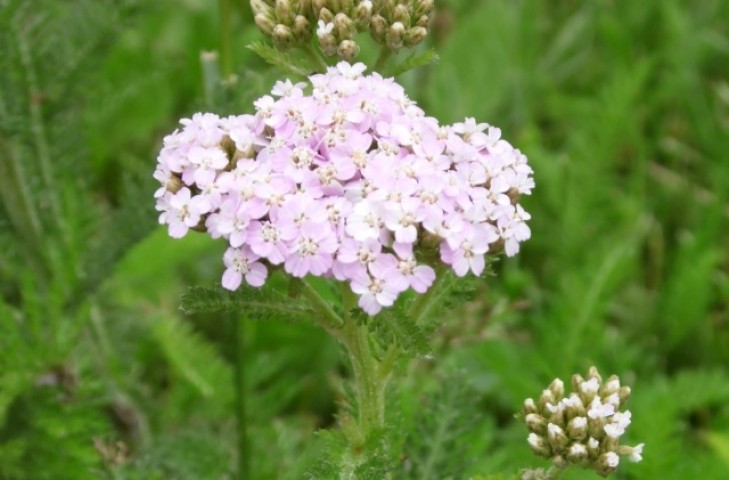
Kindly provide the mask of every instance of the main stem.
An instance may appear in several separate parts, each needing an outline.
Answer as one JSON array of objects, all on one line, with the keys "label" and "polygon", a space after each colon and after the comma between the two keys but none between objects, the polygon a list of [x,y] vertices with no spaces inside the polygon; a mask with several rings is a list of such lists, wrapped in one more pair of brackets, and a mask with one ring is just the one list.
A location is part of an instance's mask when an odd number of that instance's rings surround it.
[{"label": "main stem", "polygon": [[352,365],[358,406],[358,414],[357,423],[362,439],[366,439],[371,433],[385,425],[385,391],[390,375],[381,375],[379,360],[374,355],[369,340],[369,334],[366,326],[358,324],[349,318],[342,331],[342,336],[341,340],[345,347]]}]

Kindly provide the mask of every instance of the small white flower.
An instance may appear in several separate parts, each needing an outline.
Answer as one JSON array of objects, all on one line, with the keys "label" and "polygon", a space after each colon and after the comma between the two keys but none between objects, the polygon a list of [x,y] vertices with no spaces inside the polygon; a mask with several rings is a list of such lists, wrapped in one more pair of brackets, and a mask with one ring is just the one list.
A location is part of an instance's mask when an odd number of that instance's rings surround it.
[{"label": "small white flower", "polygon": [[322,20],[318,20],[317,36],[320,38],[324,37],[332,33],[335,24],[331,22],[327,23]]},{"label": "small white flower", "polygon": [[641,443],[636,446],[632,448],[632,451],[629,456],[629,460],[636,463],[642,461],[642,455],[643,449],[645,445],[644,443]]},{"label": "small white flower", "polygon": [[602,404],[599,397],[595,397],[592,402],[589,410],[588,411],[588,415],[591,419],[606,418],[612,416],[615,412],[615,407],[611,404]]},{"label": "small white flower", "polygon": [[569,448],[569,452],[571,456],[577,457],[586,456],[587,454],[587,450],[585,446],[579,443],[573,443]]},{"label": "small white flower", "polygon": [[599,389],[600,384],[596,378],[592,378],[582,383],[580,387],[583,393],[589,394],[592,393],[597,393]]},{"label": "small white flower", "polygon": [[605,461],[608,467],[612,468],[616,468],[619,464],[619,457],[616,453],[612,452],[607,452],[605,455]]}]

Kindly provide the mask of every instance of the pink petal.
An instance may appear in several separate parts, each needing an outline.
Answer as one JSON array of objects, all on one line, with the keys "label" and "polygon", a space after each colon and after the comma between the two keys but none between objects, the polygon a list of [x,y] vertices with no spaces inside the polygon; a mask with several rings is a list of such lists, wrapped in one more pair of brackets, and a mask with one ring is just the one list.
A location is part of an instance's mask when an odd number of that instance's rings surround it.
[{"label": "pink petal", "polygon": [[252,286],[257,287],[262,286],[265,282],[268,273],[266,267],[260,263],[255,262],[249,265],[249,271],[245,278],[247,283]]},{"label": "pink petal", "polygon": [[242,275],[238,272],[232,269],[226,269],[223,275],[222,280],[222,286],[229,290],[236,290],[240,285],[242,281]]}]

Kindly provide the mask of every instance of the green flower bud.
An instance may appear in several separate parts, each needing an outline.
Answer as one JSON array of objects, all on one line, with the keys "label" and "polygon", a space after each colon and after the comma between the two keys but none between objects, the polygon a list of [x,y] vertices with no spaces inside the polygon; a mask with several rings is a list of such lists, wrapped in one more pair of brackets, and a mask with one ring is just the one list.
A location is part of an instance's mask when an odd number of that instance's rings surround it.
[{"label": "green flower bud", "polygon": [[395,23],[395,22],[399,22],[406,26],[410,26],[410,13],[408,7],[404,5],[397,5],[394,10],[391,16],[391,20]]},{"label": "green flower bud", "polygon": [[413,9],[413,16],[417,18],[419,17],[426,16],[426,17],[432,14],[434,7],[434,0],[417,0]]},{"label": "green flower bud", "polygon": [[600,394],[603,398],[619,391],[620,387],[620,382],[619,377],[615,375],[611,375],[604,383],[600,391]]},{"label": "green flower bud", "polygon": [[542,411],[545,411],[547,408],[547,403],[553,406],[558,403],[552,391],[548,389],[545,389],[540,396],[539,401],[539,406]]},{"label": "green flower bud", "polygon": [[272,39],[275,47],[280,50],[285,50],[291,47],[295,41],[293,33],[291,29],[287,25],[279,24],[274,27],[272,35]]},{"label": "green flower bud", "polygon": [[586,417],[580,416],[574,418],[568,422],[567,429],[567,434],[572,440],[576,440],[580,441],[586,439],[588,432],[588,421]]},{"label": "green flower bud", "polygon": [[551,458],[554,465],[560,468],[564,468],[568,466],[569,464],[568,460],[562,455],[557,455]]},{"label": "green flower bud", "polygon": [[549,416],[548,421],[555,424],[560,425],[565,425],[566,421],[564,413],[564,410],[560,404],[558,406],[550,410],[554,412]]},{"label": "green flower bud", "polygon": [[255,15],[260,14],[264,14],[269,15],[273,13],[273,9],[268,3],[263,0],[251,0],[250,2],[252,11]]},{"label": "green flower bud", "polygon": [[602,383],[602,378],[599,373],[596,367],[592,366],[588,371],[588,379],[596,379],[598,383]]},{"label": "green flower bud", "polygon": [[319,12],[318,19],[326,23],[333,23],[334,19],[334,14],[330,10],[326,8],[322,8]]},{"label": "green flower bud", "polygon": [[321,38],[320,36],[319,41],[320,47],[323,53],[327,56],[333,56],[337,54],[338,46],[336,39],[333,35],[328,35],[327,37]]},{"label": "green flower bud", "polygon": [[274,20],[271,15],[261,13],[254,16],[254,21],[260,30],[265,36],[269,37],[272,35],[274,28],[276,24]]},{"label": "green flower bud", "polygon": [[564,396],[564,383],[561,379],[557,378],[551,382],[548,388],[553,394],[557,402],[561,401]]},{"label": "green flower bud", "polygon": [[598,474],[605,477],[609,475],[615,471],[619,463],[619,459],[618,455],[613,452],[607,452],[600,456],[595,464],[595,469]]},{"label": "green flower bud", "polygon": [[569,462],[576,463],[581,463],[585,461],[588,457],[588,453],[587,449],[584,444],[578,443],[573,443],[568,447],[567,451],[566,456]]},{"label": "green flower bud", "polygon": [[298,43],[306,43],[311,36],[312,32],[311,30],[309,21],[305,17],[301,15],[297,15],[294,20],[293,28],[293,32],[294,36]]},{"label": "green flower bud", "polygon": [[583,377],[579,374],[574,374],[571,380],[572,388],[574,392],[581,392],[581,386],[584,381],[585,381]]},{"label": "green flower bud", "polygon": [[631,388],[628,386],[623,386],[619,388],[618,394],[620,401],[620,405],[622,406],[626,403],[630,396],[631,392]]},{"label": "green flower bud", "polygon": [[423,41],[426,37],[428,33],[427,29],[420,27],[414,27],[407,30],[404,39],[404,44],[409,47],[415,46]]},{"label": "green flower bud", "polygon": [[586,446],[587,448],[589,458],[594,459],[599,455],[600,451],[600,445],[599,441],[594,438],[590,437],[587,442]]},{"label": "green flower bud", "polygon": [[534,433],[530,433],[527,439],[528,444],[534,453],[541,457],[548,458],[551,456],[551,449],[549,445],[546,440],[542,437]]},{"label": "green flower bud", "polygon": [[528,429],[532,432],[542,435],[545,435],[547,432],[547,420],[542,416],[536,413],[530,413],[525,416],[525,419],[524,419]]},{"label": "green flower bud", "polygon": [[532,398],[529,398],[524,401],[523,405],[522,412],[525,418],[528,414],[539,412],[536,404]]},{"label": "green flower bud", "polygon": [[547,440],[550,446],[554,452],[561,452],[565,449],[569,442],[569,439],[562,428],[560,426],[550,422],[547,426]]},{"label": "green flower bud", "polygon": [[340,40],[349,39],[351,40],[357,33],[355,28],[354,23],[350,17],[343,13],[337,13],[334,19],[334,23],[336,35]]},{"label": "green flower bud", "polygon": [[370,22],[372,14],[372,4],[369,2],[360,2],[355,9],[353,14],[353,18],[355,21],[358,29],[363,30],[367,28]]},{"label": "green flower bud", "polygon": [[386,36],[388,27],[386,19],[380,15],[373,15],[370,21],[370,29],[371,35],[376,42],[383,44],[386,40]]},{"label": "green flower bud", "polygon": [[424,16],[419,17],[416,23],[416,27],[417,26],[425,28],[428,28],[430,24],[430,17],[428,16],[422,15]]},{"label": "green flower bud", "polygon": [[586,409],[581,399],[576,393],[571,393],[569,397],[563,399],[562,403],[565,411],[565,415],[568,420],[578,416],[586,416]]},{"label": "green flower bud", "polygon": [[313,14],[318,17],[319,11],[325,8],[327,8],[328,4],[327,0],[311,0],[311,5]]},{"label": "green flower bud", "polygon": [[294,14],[291,5],[290,0],[276,0],[274,8],[279,22],[286,25],[286,26],[290,26],[292,22]]},{"label": "green flower bud", "polygon": [[350,61],[354,59],[359,53],[360,49],[359,45],[355,42],[351,40],[343,40],[339,45],[337,52],[339,56],[345,60]]}]

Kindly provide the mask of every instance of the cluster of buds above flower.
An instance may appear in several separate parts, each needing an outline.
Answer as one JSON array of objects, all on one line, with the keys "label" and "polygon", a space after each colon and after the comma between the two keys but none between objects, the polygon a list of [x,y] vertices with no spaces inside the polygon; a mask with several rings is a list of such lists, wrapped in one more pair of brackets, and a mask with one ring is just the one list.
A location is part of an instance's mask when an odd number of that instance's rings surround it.
[{"label": "cluster of buds above flower", "polygon": [[307,47],[315,26],[320,48],[325,55],[330,56],[338,55],[345,60],[351,61],[358,55],[360,48],[356,40],[358,33],[369,30],[372,36],[377,42],[393,52],[405,47],[412,47],[423,41],[427,35],[434,7],[434,0],[251,0],[255,21],[262,33],[272,40],[277,49],[285,50],[293,46]]},{"label": "cluster of buds above flower", "polygon": [[412,47],[423,41],[427,35],[434,8],[434,0],[374,0],[374,6],[370,26],[371,35],[378,42],[394,52],[404,47]]},{"label": "cluster of buds above flower", "polygon": [[[529,446],[538,456],[552,460],[555,466],[560,469],[575,465],[594,470],[602,476],[607,476],[616,470],[621,456],[626,456],[635,463],[642,460],[643,443],[633,447],[620,445],[619,441],[631,421],[631,411],[620,411],[630,396],[630,387],[621,385],[619,378],[613,374],[604,383],[596,368],[592,366],[587,379],[575,374],[572,379],[572,392],[566,396],[563,380],[556,379],[542,393],[538,401],[527,399],[523,407],[524,420],[530,432],[528,439]],[[541,470],[524,472],[523,480],[546,478]]]},{"label": "cluster of buds above flower", "polygon": [[254,21],[264,35],[270,38],[278,49],[285,50],[296,44],[303,45],[308,43],[313,33],[313,27],[310,20],[311,14],[311,0],[250,0],[254,16]]},{"label": "cluster of buds above flower", "polygon": [[356,2],[352,0],[312,0],[313,13],[318,22],[317,35],[322,52],[329,57],[337,54],[342,58],[349,61],[358,55],[360,48],[355,39],[357,34],[368,29],[372,13],[373,5],[371,0],[363,0]]},{"label": "cluster of buds above flower", "polygon": [[504,250],[510,257],[518,252],[520,242],[529,238],[528,215],[517,202],[520,194],[529,194],[535,184],[525,156],[500,137],[500,129],[471,120],[443,127],[408,98],[400,85],[377,74],[364,76],[365,65],[342,62],[325,73],[311,76],[312,93],[307,96],[305,83],[277,82],[270,95],[255,101],[256,114],[221,118],[212,114],[198,114],[181,122],[184,127],[165,138],[155,176],[163,185],[156,193],[160,223],[168,225],[170,235],[178,239],[194,228],[228,240],[230,246],[224,256],[223,286],[234,291],[244,280],[253,287],[264,284],[269,268],[281,268],[294,277],[325,276],[349,283],[363,310],[372,315],[391,304],[407,289],[425,293],[436,277],[434,267],[440,262],[451,267],[457,276],[483,273],[486,253]]}]

